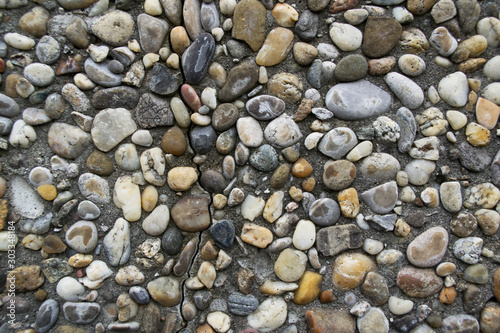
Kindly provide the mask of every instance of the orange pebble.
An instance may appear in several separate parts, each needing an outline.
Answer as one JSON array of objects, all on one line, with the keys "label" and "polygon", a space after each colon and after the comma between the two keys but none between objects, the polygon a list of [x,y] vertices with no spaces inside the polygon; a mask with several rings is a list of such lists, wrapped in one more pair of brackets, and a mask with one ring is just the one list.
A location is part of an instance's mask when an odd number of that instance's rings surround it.
[{"label": "orange pebble", "polygon": [[455,287],[446,287],[442,289],[439,296],[440,302],[447,305],[451,305],[454,301],[457,295],[457,291],[456,291]]},{"label": "orange pebble", "polygon": [[40,196],[44,199],[48,201],[51,201],[55,199],[57,195],[57,190],[55,186],[46,184],[47,185],[42,185],[37,188],[37,190]]},{"label": "orange pebble", "polygon": [[335,301],[335,297],[332,291],[328,290],[324,290],[326,291],[321,292],[320,297],[320,301],[322,304],[327,303],[329,303]]},{"label": "orange pebble", "polygon": [[316,183],[316,181],[314,177],[309,177],[302,182],[302,186],[303,190],[307,192],[311,192],[314,190]]},{"label": "orange pebble", "polygon": [[293,164],[292,169],[292,173],[295,177],[302,178],[308,177],[308,176],[312,174],[313,170],[313,168],[304,158],[300,158]]}]

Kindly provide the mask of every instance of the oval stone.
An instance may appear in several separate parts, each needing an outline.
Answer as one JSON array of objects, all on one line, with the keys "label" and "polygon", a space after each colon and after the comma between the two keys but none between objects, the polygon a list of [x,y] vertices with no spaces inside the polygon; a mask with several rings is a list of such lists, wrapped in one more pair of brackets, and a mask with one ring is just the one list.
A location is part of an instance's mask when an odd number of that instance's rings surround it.
[{"label": "oval stone", "polygon": [[432,227],[415,238],[407,247],[407,258],[412,264],[418,267],[432,267],[438,264],[444,256],[446,252],[448,244],[448,233],[443,227]]},{"label": "oval stone", "polygon": [[356,176],[356,169],[355,165],[351,162],[346,160],[339,160],[337,161],[329,161],[324,165],[323,180],[325,186],[330,189],[336,191],[342,190],[348,187],[354,180]]},{"label": "oval stone", "polygon": [[201,33],[185,51],[182,56],[182,67],[186,81],[191,84],[195,84],[201,81],[205,76],[215,51],[215,41],[212,35],[205,33]]},{"label": "oval stone", "polygon": [[396,178],[397,171],[400,171],[400,164],[398,160],[391,155],[384,153],[373,153],[364,159],[361,163],[359,170],[362,176],[369,181],[374,181],[379,182],[388,181]]},{"label": "oval stone", "polygon": [[98,91],[93,95],[92,99],[92,103],[95,107],[99,109],[112,108],[117,108],[122,107],[127,109],[131,109],[135,107],[139,100],[139,94],[137,90],[130,87],[120,86],[122,87],[115,87],[107,89],[103,89]]},{"label": "oval stone", "polygon": [[344,127],[339,127],[330,131],[324,135],[320,142],[318,146],[318,150],[322,153],[334,159],[339,159],[345,155],[353,148],[357,145],[358,141],[356,135],[350,128]]},{"label": "oval stone", "polygon": [[162,248],[168,255],[173,256],[177,254],[182,250],[183,240],[183,236],[181,232],[178,228],[174,227],[170,227],[164,232],[162,239]]},{"label": "oval stone", "polygon": [[185,231],[192,232],[202,231],[210,225],[211,220],[208,206],[210,201],[207,197],[195,196],[187,196],[180,199],[171,210],[171,217],[179,228]]},{"label": "oval stone", "polygon": [[303,274],[306,268],[307,262],[307,257],[302,251],[294,250],[289,248],[282,251],[278,257],[276,261],[274,266],[274,270],[279,279],[286,282],[293,282],[299,280]]},{"label": "oval stone", "polygon": [[424,269],[407,266],[399,271],[396,282],[399,288],[401,288],[405,294],[411,297],[416,297],[420,298],[432,296],[440,291],[443,286],[443,280],[435,273],[434,269]]},{"label": "oval stone", "polygon": [[365,80],[354,81],[356,82],[341,83],[334,86],[329,90],[325,98],[325,102],[328,109],[333,112],[336,117],[345,120],[358,120],[365,119],[381,115],[388,111],[391,105],[392,101],[391,95],[373,84]]},{"label": "oval stone", "polygon": [[65,239],[67,244],[74,250],[80,253],[90,253],[94,250],[97,245],[98,237],[98,233],[95,224],[91,222],[87,221],[79,221],[71,226],[66,233]]},{"label": "oval stone", "polygon": [[322,226],[330,226],[336,223],[340,217],[340,209],[338,203],[332,199],[328,198],[324,198],[314,201],[311,205],[309,211],[309,216],[312,221],[317,225]]},{"label": "oval stone", "polygon": [[[212,125],[215,130],[221,132],[225,131],[232,127],[237,121],[239,116],[238,108],[234,105],[230,103],[224,103],[217,106],[212,115]],[[247,103],[247,110],[248,108],[248,101]]]},{"label": "oval stone", "polygon": [[252,98],[246,102],[246,109],[251,116],[258,120],[270,120],[275,118],[282,114],[285,110],[285,102],[281,99],[274,96],[268,95],[261,95]]},{"label": "oval stone", "polygon": [[13,117],[19,114],[20,114],[21,111],[18,104],[11,98],[5,95],[0,93],[0,116],[9,117],[7,118]]},{"label": "oval stone", "polygon": [[390,212],[395,206],[398,199],[398,189],[396,181],[392,181],[387,183],[383,184],[361,193],[360,197],[370,208],[374,212],[378,214],[386,214]]},{"label": "oval stone", "polygon": [[250,165],[256,169],[263,172],[267,172],[272,171],[278,167],[279,163],[278,158],[278,154],[274,148],[268,144],[264,144],[251,154],[249,160]]},{"label": "oval stone", "polygon": [[123,75],[115,74],[110,71],[108,67],[108,64],[104,62],[100,63],[96,63],[89,57],[85,62],[84,66],[86,74],[88,75],[91,80],[100,85],[104,87],[114,87],[120,85]]}]

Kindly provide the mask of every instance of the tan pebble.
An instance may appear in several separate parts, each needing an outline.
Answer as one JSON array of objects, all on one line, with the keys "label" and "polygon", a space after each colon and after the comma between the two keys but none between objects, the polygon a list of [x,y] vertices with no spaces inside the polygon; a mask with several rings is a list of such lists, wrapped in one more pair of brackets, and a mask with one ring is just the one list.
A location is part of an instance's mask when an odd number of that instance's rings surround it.
[{"label": "tan pebble", "polygon": [[308,304],[315,300],[319,296],[321,284],[324,277],[322,275],[311,271],[306,271],[299,281],[299,288],[295,291],[293,301],[295,304],[302,305]]},{"label": "tan pebble", "polygon": [[34,293],[34,297],[35,301],[39,302],[43,302],[46,298],[47,296],[47,292],[43,289],[39,289]]},{"label": "tan pebble", "polygon": [[204,261],[200,266],[199,270],[198,271],[197,276],[200,280],[208,289],[212,289],[216,276],[216,272],[215,268],[210,262],[206,261]]},{"label": "tan pebble", "polygon": [[454,301],[457,295],[457,291],[456,291],[455,287],[451,286],[453,287],[446,287],[442,289],[439,295],[439,299],[442,304],[449,305],[453,304]]},{"label": "tan pebble", "polygon": [[486,62],[486,59],[482,58],[472,58],[474,59],[469,59],[459,64],[458,69],[460,71],[466,74],[469,74],[474,72],[481,68]]},{"label": "tan pebble", "polygon": [[304,191],[308,192],[312,192],[314,190],[316,183],[316,181],[314,177],[309,177],[302,181],[301,185]]},{"label": "tan pebble", "polygon": [[298,63],[303,66],[307,66],[311,64],[313,60],[317,57],[318,53],[318,50],[313,45],[306,43],[302,42],[298,42],[294,44],[293,49],[293,54],[296,61]]},{"label": "tan pebble", "polygon": [[213,79],[218,87],[223,87],[227,80],[227,73],[223,66],[220,63],[214,62],[209,66],[208,73],[209,77]]},{"label": "tan pebble", "polygon": [[213,200],[214,208],[219,210],[224,208],[226,205],[228,200],[226,196],[222,194],[216,194],[213,198]]},{"label": "tan pebble", "polygon": [[196,329],[196,333],[212,333],[214,332],[212,328],[211,328],[209,324],[205,324],[201,326],[200,326]]},{"label": "tan pebble", "polygon": [[397,236],[402,237],[407,237],[409,234],[411,230],[411,228],[404,220],[400,219],[399,218],[396,222],[394,230],[394,234]]},{"label": "tan pebble", "polygon": [[143,58],[143,62],[144,66],[146,69],[151,67],[157,62],[161,59],[160,58],[159,54],[151,53],[147,53]]},{"label": "tan pebble", "polygon": [[276,191],[270,196],[265,205],[263,212],[263,216],[266,221],[272,223],[276,221],[281,215],[283,210],[283,206],[284,192],[280,191]]},{"label": "tan pebble", "polygon": [[470,91],[468,96],[468,100],[466,105],[465,107],[467,111],[471,112],[474,110],[474,106],[475,106],[478,99],[477,93],[473,91]]},{"label": "tan pebble", "polygon": [[339,192],[337,199],[343,216],[349,218],[354,218],[358,215],[360,208],[359,200],[357,192],[355,188],[349,188]]},{"label": "tan pebble", "polygon": [[466,128],[465,135],[466,133],[467,140],[470,144],[476,147],[482,147],[488,145],[490,142],[490,131],[486,128],[476,123],[469,123],[467,127]]},{"label": "tan pebble", "polygon": [[451,110],[450,110],[446,112],[446,117],[452,129],[456,131],[459,130],[467,124],[467,116],[463,113],[459,111]]},{"label": "tan pebble", "polygon": [[368,73],[371,75],[375,76],[380,75],[384,75],[388,73],[394,67],[396,63],[396,58],[392,56],[388,56],[390,57],[386,57],[378,59],[372,59],[368,61]]},{"label": "tan pebble", "polygon": [[470,58],[476,58],[480,56],[486,50],[487,46],[487,40],[484,36],[480,35],[475,35],[461,42],[458,46],[456,50],[451,57],[451,60],[456,63],[462,62]]},{"label": "tan pebble", "polygon": [[313,100],[303,98],[305,99],[302,99],[301,103],[296,112],[295,117],[295,122],[299,122],[307,118],[307,116],[311,113],[314,102]]},{"label": "tan pebble", "polygon": [[450,262],[442,262],[444,263],[440,263],[436,268],[436,274],[442,277],[447,276],[453,274],[456,270],[456,266],[454,263]]},{"label": "tan pebble", "polygon": [[50,254],[54,254],[61,253],[65,251],[67,247],[60,238],[54,235],[48,235],[44,240],[42,246],[42,250],[47,253]]},{"label": "tan pebble", "polygon": [[163,136],[161,140],[161,147],[164,152],[171,154],[175,156],[179,156],[183,155],[187,148],[187,144],[186,139],[182,131],[178,127],[174,126],[169,129]]},{"label": "tan pebble", "polygon": [[478,79],[469,78],[468,81],[469,88],[473,91],[478,92],[481,86],[481,81]]},{"label": "tan pebble", "polygon": [[136,53],[142,52],[141,51],[141,50],[139,42],[137,40],[133,39],[133,40],[128,41],[128,46],[130,50]]},{"label": "tan pebble", "polygon": [[287,4],[283,3],[277,3],[272,11],[272,15],[280,26],[290,28],[294,26],[296,21],[297,21],[299,16],[297,11],[291,6]]},{"label": "tan pebble", "polygon": [[260,66],[273,66],[278,64],[284,60],[290,51],[292,47],[294,36],[293,32],[291,30],[279,27],[272,30],[269,33],[264,43],[256,57],[255,62]]},{"label": "tan pebble", "polygon": [[197,112],[196,112],[192,114],[191,115],[191,120],[195,125],[202,126],[206,126],[210,125],[211,121],[211,117],[207,115],[203,115]]},{"label": "tan pebble", "polygon": [[152,185],[148,185],[143,191],[141,195],[141,201],[142,207],[144,211],[149,213],[150,212],[154,209],[157,203],[158,199],[158,192],[155,186]]},{"label": "tan pebble", "polygon": [[242,228],[241,239],[245,242],[259,248],[265,248],[273,241],[273,236],[272,232],[268,229],[257,225],[252,223],[245,223]]},{"label": "tan pebble", "polygon": [[264,66],[260,66],[259,69],[258,78],[258,82],[261,84],[266,84],[268,81],[268,77],[267,70]]},{"label": "tan pebble", "polygon": [[429,207],[433,208],[439,205],[439,195],[438,190],[434,188],[429,187],[423,190],[421,194],[421,198],[424,203],[427,207]]},{"label": "tan pebble", "polygon": [[281,164],[274,172],[270,180],[270,184],[273,189],[279,189],[283,187],[288,181],[290,173],[291,167],[289,164],[285,163],[286,164]]},{"label": "tan pebble", "polygon": [[341,291],[347,291],[355,288],[362,284],[367,273],[375,270],[376,265],[370,257],[359,253],[345,253],[338,256],[333,264],[332,281],[335,288]]},{"label": "tan pebble", "polygon": [[7,191],[7,182],[5,178],[1,177],[0,178],[0,198],[3,198],[5,194]]},{"label": "tan pebble", "polygon": [[22,245],[26,248],[35,251],[37,251],[41,249],[44,240],[43,236],[39,235],[31,234],[27,234],[22,240]]},{"label": "tan pebble", "polygon": [[295,177],[302,178],[307,177],[311,175],[313,171],[313,168],[308,161],[307,162],[304,158],[300,158],[293,164],[292,169],[292,173]]},{"label": "tan pebble", "polygon": [[188,48],[190,44],[190,40],[188,35],[187,32],[183,26],[176,26],[171,30],[170,34],[171,46],[174,52],[175,52],[180,55],[182,55],[184,51]]},{"label": "tan pebble", "polygon": [[320,302],[323,304],[332,302],[336,299],[332,291],[328,290],[324,290],[326,291],[321,292],[320,297]]},{"label": "tan pebble", "polygon": [[169,55],[166,61],[167,66],[174,69],[179,69],[180,65],[180,58],[178,54],[176,53],[171,53],[173,54]]},{"label": "tan pebble", "polygon": [[85,254],[77,253],[69,258],[68,260],[68,264],[73,267],[76,268],[80,268],[88,266],[93,260],[93,256],[89,254]]},{"label": "tan pebble", "polygon": [[500,107],[494,103],[491,102],[483,98],[479,98],[476,105],[476,119],[479,124],[490,130],[496,126],[500,112]]},{"label": "tan pebble", "polygon": [[290,196],[291,196],[294,201],[299,202],[302,200],[303,196],[302,190],[294,186],[292,186],[289,191]]},{"label": "tan pebble", "polygon": [[161,6],[159,1],[157,0],[145,0],[144,5],[144,11],[148,14],[153,16],[157,16],[162,14],[162,6]]},{"label": "tan pebble", "polygon": [[201,258],[204,260],[214,260],[217,258],[219,250],[218,250],[213,241],[214,240],[210,240],[205,243],[201,250]]}]

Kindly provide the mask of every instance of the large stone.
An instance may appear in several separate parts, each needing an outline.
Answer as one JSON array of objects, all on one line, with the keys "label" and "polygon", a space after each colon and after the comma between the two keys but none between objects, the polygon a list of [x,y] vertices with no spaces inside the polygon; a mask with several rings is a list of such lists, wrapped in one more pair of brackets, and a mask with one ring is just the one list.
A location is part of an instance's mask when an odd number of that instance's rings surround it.
[{"label": "large stone", "polygon": [[168,102],[164,99],[150,93],[146,93],[141,96],[139,101],[135,109],[135,115],[138,125],[144,128],[152,128],[160,126],[170,126],[174,124],[174,119],[173,114],[169,107]]},{"label": "large stone", "polygon": [[180,285],[178,280],[172,277],[160,277],[148,283],[147,288],[149,293],[153,299],[161,305],[168,307],[173,307],[181,302],[181,292]]},{"label": "large stone", "polygon": [[99,150],[106,152],[110,151],[124,139],[137,130],[137,126],[135,122],[132,118],[131,112],[123,108],[118,108],[116,109],[106,109],[99,112],[95,117],[92,126],[91,133],[94,143]]},{"label": "large stone", "polygon": [[334,226],[320,229],[317,233],[316,240],[316,246],[318,251],[325,256],[333,256],[349,249],[360,248],[363,244],[363,238],[361,230],[356,225],[348,224],[349,225]]},{"label": "large stone", "polygon": [[97,20],[92,26],[92,30],[95,35],[106,43],[115,46],[125,45],[130,39],[134,30],[134,21],[131,15],[126,12],[116,10],[108,13]]},{"label": "large stone", "polygon": [[130,228],[129,224],[126,220],[122,218],[118,218],[115,222],[113,227],[103,239],[103,246],[107,261],[111,266],[117,266],[122,265],[128,262],[130,255],[131,250],[130,237]]},{"label": "large stone", "polygon": [[412,264],[418,267],[432,267],[438,264],[444,256],[446,252],[448,244],[448,233],[443,227],[432,227],[415,238],[407,247],[407,258]]},{"label": "large stone", "polygon": [[95,83],[104,87],[112,87],[119,86],[123,78],[123,75],[114,73],[109,70],[108,64],[104,62],[100,63],[95,63],[90,57],[85,61],[84,68],[85,66],[85,71],[89,78]]},{"label": "large stone", "polygon": [[315,308],[306,310],[305,317],[311,332],[346,333],[356,333],[356,322],[354,318],[347,309],[319,308]]},{"label": "large stone", "polygon": [[137,18],[139,37],[143,53],[157,53],[162,46],[167,33],[169,27],[167,22],[163,20],[156,18],[146,14],[140,14]]},{"label": "large stone", "polygon": [[200,82],[205,76],[215,51],[215,41],[211,34],[205,33],[200,33],[194,41],[184,52],[182,55],[182,65],[184,76],[189,84],[195,84]]},{"label": "large stone", "polygon": [[396,280],[398,287],[402,289],[405,294],[411,297],[416,297],[420,298],[427,297],[437,294],[441,289],[443,285],[443,280],[435,273],[434,269],[423,269],[410,266],[406,266],[399,271]]},{"label": "large stone", "polygon": [[211,220],[208,208],[210,201],[207,197],[186,196],[180,199],[171,210],[171,217],[179,228],[185,231],[194,232],[205,230],[210,224]]},{"label": "large stone", "polygon": [[50,126],[48,137],[48,144],[54,153],[64,158],[74,159],[80,156],[92,142],[90,135],[79,128],[79,127],[63,123],[55,123]]},{"label": "large stone", "polygon": [[361,47],[363,52],[367,57],[374,58],[379,58],[389,54],[392,49],[398,44],[402,33],[402,28],[399,22],[397,22],[393,17],[383,17],[369,16],[366,22],[363,39],[363,43]]},{"label": "large stone", "polygon": [[148,85],[150,90],[155,93],[161,95],[171,95],[176,92],[183,82],[183,78],[181,73],[179,70],[175,70],[162,65],[158,61],[153,65],[153,69],[151,73],[150,80]]},{"label": "large stone", "polygon": [[[259,74],[259,67],[254,62],[248,61],[234,67],[229,71],[226,83],[219,92],[218,97],[221,102],[232,102],[242,95],[251,91],[258,82]],[[247,0],[256,2],[260,5],[256,0]],[[239,4],[246,2],[244,1]]]},{"label": "large stone", "polygon": [[392,181],[378,186],[364,192],[360,194],[361,199],[369,206],[372,211],[378,214],[386,214],[390,212],[395,206],[398,199],[398,188],[396,182]]},{"label": "large stone", "polygon": [[265,38],[266,16],[266,8],[258,0],[242,0],[236,5],[233,18],[234,25],[232,31],[232,37],[246,42],[255,53],[262,45]]},{"label": "large stone", "polygon": [[333,265],[332,274],[332,281],[334,286],[337,290],[344,291],[352,290],[362,284],[368,272],[374,271],[376,266],[375,262],[369,257],[363,254],[357,253],[345,253],[337,257]]},{"label": "large stone", "polygon": [[278,64],[284,60],[290,51],[292,47],[294,37],[293,32],[288,29],[279,27],[272,30],[268,35],[264,44],[261,48],[255,60],[257,65],[264,66],[273,66]]}]

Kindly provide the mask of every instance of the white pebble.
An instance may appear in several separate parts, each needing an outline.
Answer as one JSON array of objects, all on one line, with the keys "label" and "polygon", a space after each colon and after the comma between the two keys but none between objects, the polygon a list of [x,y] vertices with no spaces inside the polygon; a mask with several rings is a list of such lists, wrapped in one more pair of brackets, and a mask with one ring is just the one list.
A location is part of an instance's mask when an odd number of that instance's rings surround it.
[{"label": "white pebble", "polygon": [[132,134],[131,140],[134,144],[148,147],[152,145],[153,139],[150,132],[147,130],[139,130]]},{"label": "white pebble", "polygon": [[36,43],[35,42],[32,38],[22,35],[18,33],[8,33],[4,35],[4,41],[9,45],[17,49],[22,50],[30,50],[34,47]]},{"label": "white pebble", "polygon": [[292,239],[294,247],[300,250],[307,250],[312,247],[316,239],[316,233],[315,224],[308,220],[300,220],[297,224]]},{"label": "white pebble", "polygon": [[390,296],[389,298],[388,305],[389,309],[393,314],[398,315],[402,315],[410,312],[413,308],[413,302],[409,300],[406,300],[398,298],[394,296]]},{"label": "white pebble", "polygon": [[363,250],[368,253],[372,255],[375,255],[379,253],[383,250],[384,246],[382,242],[380,241],[368,238],[364,240],[363,246]]}]

